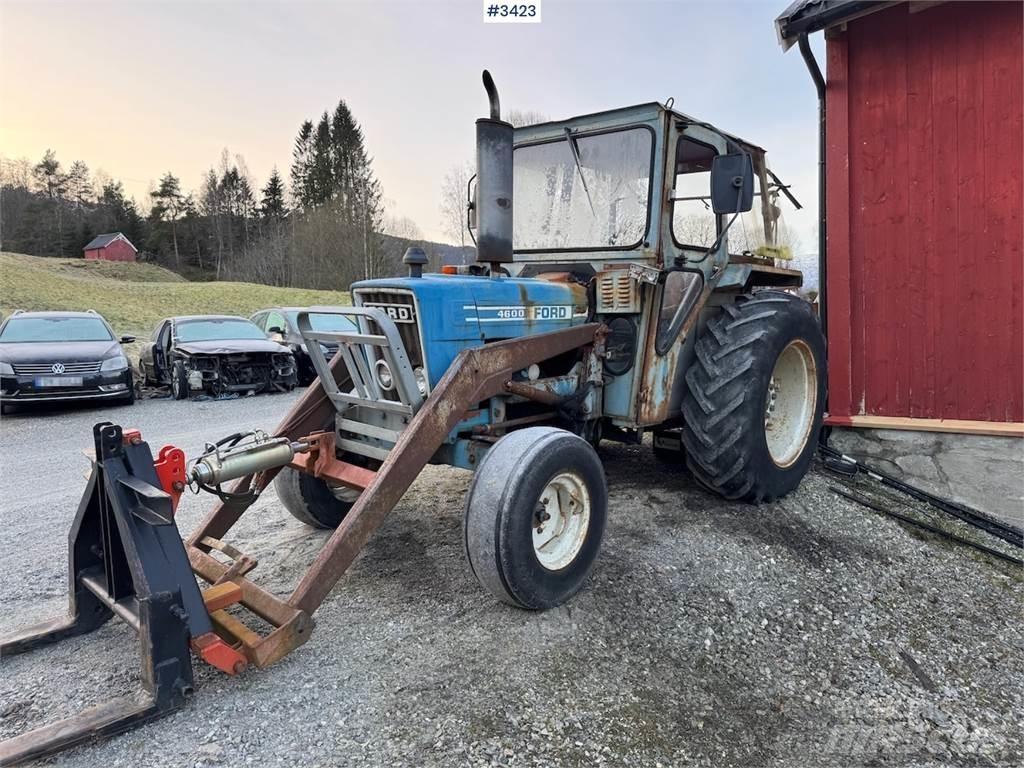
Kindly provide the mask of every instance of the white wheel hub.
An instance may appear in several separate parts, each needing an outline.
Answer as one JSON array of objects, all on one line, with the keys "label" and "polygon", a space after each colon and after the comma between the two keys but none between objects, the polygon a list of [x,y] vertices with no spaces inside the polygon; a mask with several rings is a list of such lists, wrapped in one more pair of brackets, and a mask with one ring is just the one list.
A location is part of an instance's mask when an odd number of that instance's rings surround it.
[{"label": "white wheel hub", "polygon": [[547,484],[539,499],[533,525],[532,539],[535,554],[540,564],[547,570],[555,571],[568,567],[579,553],[588,533],[591,511],[591,499],[583,478],[572,472],[564,472],[554,476]]},{"label": "white wheel hub", "polygon": [[776,362],[766,391],[764,420],[766,440],[772,460],[779,466],[784,468],[793,464],[803,451],[812,427],[816,410],[817,384],[817,371],[813,354],[804,340],[796,339],[784,348]]}]

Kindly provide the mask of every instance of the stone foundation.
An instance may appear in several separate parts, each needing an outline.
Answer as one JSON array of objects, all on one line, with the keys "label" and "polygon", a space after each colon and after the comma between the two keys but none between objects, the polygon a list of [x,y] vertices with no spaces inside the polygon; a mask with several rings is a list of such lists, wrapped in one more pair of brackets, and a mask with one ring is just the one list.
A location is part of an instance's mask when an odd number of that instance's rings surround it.
[{"label": "stone foundation", "polygon": [[994,515],[1019,527],[1024,527],[1024,439],[1016,438],[898,430],[843,428],[833,428],[830,440],[831,447],[934,494]]}]

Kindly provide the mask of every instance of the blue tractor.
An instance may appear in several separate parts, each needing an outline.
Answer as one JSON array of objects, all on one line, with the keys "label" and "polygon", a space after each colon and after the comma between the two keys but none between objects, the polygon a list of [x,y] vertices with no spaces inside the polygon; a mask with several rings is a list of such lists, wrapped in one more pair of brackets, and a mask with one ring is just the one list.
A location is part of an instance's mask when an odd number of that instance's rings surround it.
[{"label": "blue tractor", "polygon": [[518,129],[501,120],[497,90],[484,72],[491,116],[477,121],[477,177],[467,220],[477,245],[477,263],[448,274],[424,274],[425,255],[416,248],[406,252],[407,276],[354,283],[352,308],[317,308],[347,315],[361,324],[359,334],[317,333],[300,317],[308,345],[341,344],[333,368],[322,354],[314,360],[326,398],[335,406],[323,428],[336,460],[374,472],[373,484],[365,489],[290,467],[275,479],[278,494],[291,514],[313,525],[340,529],[328,547],[363,528],[352,516],[366,516],[381,492],[396,501],[428,460],[476,471],[464,513],[467,560],[482,585],[501,600],[534,610],[560,604],[581,587],[597,555],[605,523],[607,490],[596,448],[602,439],[637,443],[651,431],[654,452],[668,465],[687,466],[702,485],[726,498],[757,502],[775,500],[796,487],[809,467],[821,422],[825,393],[825,343],[811,304],[784,289],[800,285],[801,275],[750,253],[730,258],[729,237],[734,220],[760,199],[765,233],[777,226],[779,193],[796,202],[765,164],[764,150],[657,102]]},{"label": "blue tractor", "polygon": [[[656,102],[517,129],[501,119],[497,90],[484,72],[491,116],[477,120],[477,174],[467,219],[477,245],[477,262],[447,274],[423,274],[427,256],[415,247],[406,253],[407,276],[356,282],[351,307],[318,307],[299,314],[298,323],[318,376],[272,435],[256,432],[232,434],[185,464],[181,450],[166,446],[155,461],[138,433],[97,424],[94,471],[71,534],[69,615],[0,641],[0,656],[94,629],[114,614],[126,619],[143,637],[143,676],[148,695],[130,706],[119,702],[0,744],[0,765],[37,756],[178,708],[192,684],[189,651],[230,674],[274,663],[310,638],[313,613],[428,462],[474,470],[465,509],[464,534],[468,562],[482,586],[499,599],[528,610],[559,606],[582,587],[599,553],[607,515],[607,485],[596,447],[604,439],[638,444],[651,432],[654,453],[671,468],[687,467],[705,488],[726,498],[756,503],[776,499],[797,487],[810,465],[822,420],[826,384],[824,339],[811,305],[785,289],[801,285],[800,272],[774,266],[780,195],[796,201],[767,167],[763,149]],[[249,578],[256,562],[223,538],[271,483],[288,512],[309,525],[335,530],[291,595],[285,599]],[[221,502],[183,544],[173,524],[174,505],[185,485],[217,494]],[[751,253],[729,255],[734,223],[759,200],[764,241]],[[324,331],[310,316],[333,312],[352,319],[354,331]],[[243,621],[242,607],[258,617],[262,634]]]}]

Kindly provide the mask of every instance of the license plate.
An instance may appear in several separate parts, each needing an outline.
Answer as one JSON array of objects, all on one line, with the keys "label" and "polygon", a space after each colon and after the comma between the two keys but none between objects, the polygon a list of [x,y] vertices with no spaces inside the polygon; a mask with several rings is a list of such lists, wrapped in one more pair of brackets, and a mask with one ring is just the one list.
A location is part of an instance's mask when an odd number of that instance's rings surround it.
[{"label": "license plate", "polygon": [[57,376],[53,377],[35,377],[35,385],[37,388],[50,387],[70,387],[81,386],[83,383],[83,378],[80,376]]}]

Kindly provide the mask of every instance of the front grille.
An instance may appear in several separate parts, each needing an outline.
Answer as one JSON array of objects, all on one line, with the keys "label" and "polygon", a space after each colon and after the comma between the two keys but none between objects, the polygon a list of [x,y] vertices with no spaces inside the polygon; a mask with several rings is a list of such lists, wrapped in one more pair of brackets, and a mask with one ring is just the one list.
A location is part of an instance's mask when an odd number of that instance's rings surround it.
[{"label": "front grille", "polygon": [[[62,374],[75,375],[94,374],[100,372],[101,362],[56,362],[36,364],[14,364],[13,367],[16,374],[21,375],[32,375],[49,376]],[[56,365],[58,370],[53,370]],[[62,365],[64,370],[59,370]]]},{"label": "front grille", "polygon": [[424,363],[420,342],[419,321],[412,293],[396,290],[394,291],[356,291],[357,306],[368,307],[377,307],[383,309],[394,319],[412,367],[423,367]]}]

